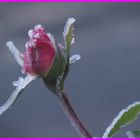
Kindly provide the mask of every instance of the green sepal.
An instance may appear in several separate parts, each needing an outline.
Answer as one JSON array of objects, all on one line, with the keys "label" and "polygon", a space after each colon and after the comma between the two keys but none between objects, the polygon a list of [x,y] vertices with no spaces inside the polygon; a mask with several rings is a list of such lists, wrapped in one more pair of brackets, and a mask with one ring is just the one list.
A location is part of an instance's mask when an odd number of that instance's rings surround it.
[{"label": "green sepal", "polygon": [[43,77],[43,80],[45,84],[48,88],[48,89],[54,93],[56,93],[56,90],[60,89],[59,82],[60,82],[60,78],[63,74],[64,73],[67,61],[66,58],[66,52],[63,51],[65,50],[60,50],[59,46],[56,44],[57,50],[56,49],[56,54],[54,62],[51,68],[46,77]]},{"label": "green sepal", "polygon": [[43,81],[47,88],[54,94],[56,94],[57,88],[57,78],[55,77],[53,78],[43,78]]},{"label": "green sepal", "polygon": [[66,47],[68,54],[70,52],[71,44],[73,37],[73,25],[71,25],[69,29],[68,33],[66,37],[66,46],[68,47]]},{"label": "green sepal", "polygon": [[66,47],[65,45],[68,55],[70,52],[71,44],[74,43],[74,34],[73,33],[74,29],[73,24],[75,21],[75,19],[73,18],[69,18],[66,23],[65,27],[64,28],[63,36],[65,41],[65,43]]},{"label": "green sepal", "polygon": [[70,63],[69,65],[70,51],[71,46],[74,42],[74,32],[73,34],[74,29],[73,25],[75,21],[75,19],[73,18],[69,18],[66,23],[65,27],[64,28],[63,36],[65,41],[65,55],[66,63],[64,72],[62,77],[60,81],[60,85],[59,83],[60,89],[64,90],[63,89],[64,85],[64,82],[68,74],[69,70],[69,67]]},{"label": "green sepal", "polygon": [[54,62],[50,70],[47,74],[46,77],[43,77],[43,80],[47,87],[53,92],[55,92],[57,90],[63,90],[64,84],[64,82],[66,78],[69,71],[69,60],[71,44],[74,43],[74,37],[73,33],[74,27],[73,29],[73,24],[75,21],[75,19],[73,18],[69,18],[66,23],[66,24],[64,28],[63,36],[65,41],[65,48],[61,48],[56,42],[55,46],[56,44],[56,54]]},{"label": "green sepal", "polygon": [[66,62],[65,58],[61,55],[57,56],[56,56],[53,64],[51,68],[46,77],[47,78],[52,78],[62,75],[65,69]]}]

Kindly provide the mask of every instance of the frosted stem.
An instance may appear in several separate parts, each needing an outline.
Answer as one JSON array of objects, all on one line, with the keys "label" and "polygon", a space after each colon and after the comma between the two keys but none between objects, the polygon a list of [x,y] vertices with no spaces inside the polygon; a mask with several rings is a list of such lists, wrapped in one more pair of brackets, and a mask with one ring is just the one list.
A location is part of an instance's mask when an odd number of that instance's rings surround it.
[{"label": "frosted stem", "polygon": [[58,90],[57,95],[62,106],[65,113],[70,121],[72,125],[78,133],[80,136],[87,138],[92,138],[91,134],[89,133],[80,120],[74,111],[65,93],[63,92],[65,91],[59,91]]},{"label": "frosted stem", "polygon": [[33,80],[36,78],[28,75],[23,79],[19,78],[18,84],[16,88],[11,94],[7,101],[1,106],[0,107],[0,115],[1,115],[6,111],[14,104],[16,100],[22,92],[27,85]]}]

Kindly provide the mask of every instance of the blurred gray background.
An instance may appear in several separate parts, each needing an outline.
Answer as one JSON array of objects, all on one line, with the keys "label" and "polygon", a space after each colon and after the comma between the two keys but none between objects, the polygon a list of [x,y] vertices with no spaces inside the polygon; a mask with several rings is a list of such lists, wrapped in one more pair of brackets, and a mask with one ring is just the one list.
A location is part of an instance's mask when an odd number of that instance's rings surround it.
[{"label": "blurred gray background", "polygon": [[[41,24],[45,27],[47,31],[53,34],[58,42],[64,44],[62,36],[63,28],[68,17],[72,17],[76,18],[75,29],[75,43],[72,49],[72,54],[77,53],[81,54],[82,58],[79,62],[71,66],[71,70],[67,78],[65,86],[68,93],[68,96],[75,110],[80,117],[82,121],[93,135],[97,137],[101,136],[106,128],[121,109],[139,99],[140,95],[140,3],[57,3],[0,3],[0,104],[3,104],[10,95],[14,88],[11,83],[16,80],[21,74],[21,69],[17,64],[5,45],[6,41],[10,40],[14,41],[18,49],[23,52],[25,42],[28,40],[27,31],[32,28],[37,24]],[[13,107],[0,117],[0,137],[79,137],[70,124],[63,112],[56,98],[47,90],[42,81],[38,79],[28,86],[16,103]],[[125,132],[128,130],[140,129],[140,119],[134,123],[122,129],[121,133],[120,133],[114,137],[126,137]]]}]

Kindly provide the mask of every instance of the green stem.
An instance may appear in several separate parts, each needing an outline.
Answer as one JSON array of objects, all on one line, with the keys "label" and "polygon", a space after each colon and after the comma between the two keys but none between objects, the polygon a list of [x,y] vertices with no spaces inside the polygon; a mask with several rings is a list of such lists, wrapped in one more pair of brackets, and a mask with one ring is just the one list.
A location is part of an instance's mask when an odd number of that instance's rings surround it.
[{"label": "green stem", "polygon": [[58,97],[61,104],[65,113],[70,121],[72,125],[78,133],[80,136],[87,138],[92,138],[91,134],[90,134],[86,128],[84,126],[74,111],[64,91],[57,91],[57,97]]}]

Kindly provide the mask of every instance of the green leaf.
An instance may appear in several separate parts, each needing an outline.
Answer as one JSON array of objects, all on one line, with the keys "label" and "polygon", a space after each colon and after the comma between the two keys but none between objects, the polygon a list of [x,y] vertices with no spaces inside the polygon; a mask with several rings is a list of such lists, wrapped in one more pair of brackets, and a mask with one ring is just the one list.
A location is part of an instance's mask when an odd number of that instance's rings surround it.
[{"label": "green leaf", "polygon": [[130,105],[121,111],[119,113],[117,116],[112,122],[106,130],[103,135],[103,138],[112,137],[112,136],[120,131],[121,127],[123,127],[131,123],[136,120],[138,116],[140,113],[140,102],[134,102],[134,103]]},{"label": "green leaf", "polygon": [[71,44],[74,43],[74,37],[73,33],[74,27],[73,29],[73,24],[76,20],[73,18],[69,18],[66,23],[66,24],[64,28],[63,36],[65,41],[66,49],[69,55],[70,47],[71,49]]},{"label": "green leaf", "polygon": [[129,139],[130,138],[140,138],[140,130],[135,130],[133,131],[129,131],[126,133]]}]

